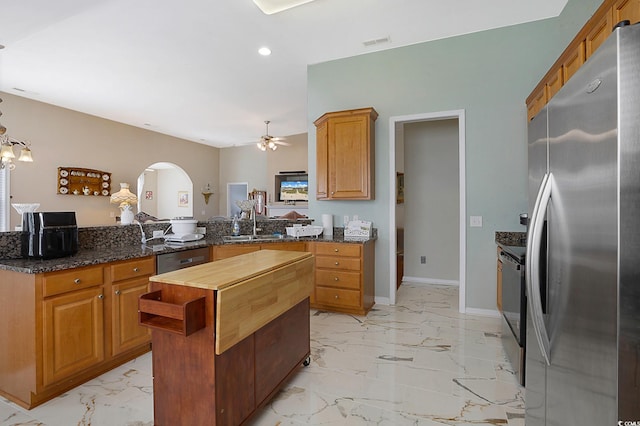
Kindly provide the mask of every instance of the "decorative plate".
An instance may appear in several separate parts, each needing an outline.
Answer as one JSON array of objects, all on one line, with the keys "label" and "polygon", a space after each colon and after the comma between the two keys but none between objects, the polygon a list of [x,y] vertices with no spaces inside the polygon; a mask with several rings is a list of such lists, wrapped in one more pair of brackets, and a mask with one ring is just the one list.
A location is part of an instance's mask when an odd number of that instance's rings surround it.
[{"label": "decorative plate", "polygon": [[61,170],[60,172],[60,176],[65,177],[69,176],[68,175],[68,171],[66,170]]},{"label": "decorative plate", "polygon": [[109,183],[107,182],[103,182],[102,185],[103,188],[107,188],[109,187]]},{"label": "decorative plate", "polygon": [[59,191],[61,192],[59,193],[66,194],[68,191],[69,190],[65,187],[61,187]]},{"label": "decorative plate", "polygon": [[102,191],[102,194],[106,196],[107,195],[109,195],[109,191],[105,189],[105,190]]},{"label": "decorative plate", "polygon": [[63,178],[61,179],[60,180],[60,185],[66,185],[68,184],[68,180],[64,178]]},{"label": "decorative plate", "polygon": [[103,180],[106,181],[110,179],[110,176],[107,174],[103,174],[102,177]]}]

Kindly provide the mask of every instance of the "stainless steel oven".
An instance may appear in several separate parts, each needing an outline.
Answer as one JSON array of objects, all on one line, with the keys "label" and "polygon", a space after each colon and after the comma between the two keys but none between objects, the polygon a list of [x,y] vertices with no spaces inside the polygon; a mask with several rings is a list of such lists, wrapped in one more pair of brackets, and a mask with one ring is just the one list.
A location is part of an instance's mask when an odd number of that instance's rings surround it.
[{"label": "stainless steel oven", "polygon": [[502,309],[503,323],[502,340],[505,350],[520,384],[524,385],[525,369],[527,299],[526,295],[525,272],[525,247],[503,246],[500,254],[502,263]]}]

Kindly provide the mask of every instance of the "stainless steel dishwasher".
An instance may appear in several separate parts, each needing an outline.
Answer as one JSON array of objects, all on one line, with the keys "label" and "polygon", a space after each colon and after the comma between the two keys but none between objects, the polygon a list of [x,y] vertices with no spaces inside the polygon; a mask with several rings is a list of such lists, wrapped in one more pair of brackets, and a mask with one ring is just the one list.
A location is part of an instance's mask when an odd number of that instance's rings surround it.
[{"label": "stainless steel dishwasher", "polygon": [[197,248],[157,255],[157,273],[159,274],[189,267],[209,262],[210,258],[209,254],[210,252],[208,247],[200,247],[202,248]]}]

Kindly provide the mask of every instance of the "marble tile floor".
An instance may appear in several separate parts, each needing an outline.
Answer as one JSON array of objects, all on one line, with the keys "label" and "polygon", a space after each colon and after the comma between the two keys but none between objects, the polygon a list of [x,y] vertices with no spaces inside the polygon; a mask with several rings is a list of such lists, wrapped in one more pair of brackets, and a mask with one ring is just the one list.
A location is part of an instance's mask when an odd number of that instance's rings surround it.
[{"label": "marble tile floor", "polygon": [[[524,389],[517,384],[500,342],[500,319],[467,315],[457,313],[457,287],[404,284],[400,288],[396,306],[378,305],[365,317],[315,311],[311,315],[311,365],[302,369],[251,422],[251,426],[304,425],[409,425],[432,426],[457,425],[524,426]],[[31,410],[25,410],[0,397],[0,425],[93,426],[153,426],[153,403],[150,353],[146,354]]]}]

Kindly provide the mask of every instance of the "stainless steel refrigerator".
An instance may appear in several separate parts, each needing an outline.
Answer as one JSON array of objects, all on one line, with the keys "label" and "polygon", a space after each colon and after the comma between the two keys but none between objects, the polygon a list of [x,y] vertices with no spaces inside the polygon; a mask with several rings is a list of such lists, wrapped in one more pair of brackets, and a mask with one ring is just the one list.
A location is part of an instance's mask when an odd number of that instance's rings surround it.
[{"label": "stainless steel refrigerator", "polygon": [[640,422],[640,24],[618,28],[530,123],[528,131],[529,143],[529,218],[526,273],[529,315],[527,329],[526,375],[526,426],[616,426],[621,421]]}]

